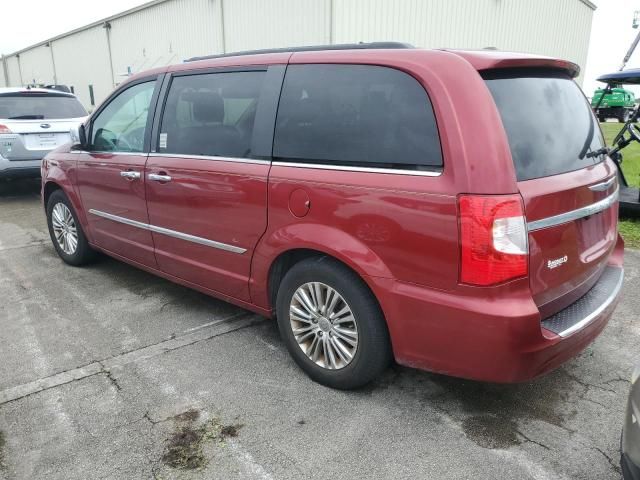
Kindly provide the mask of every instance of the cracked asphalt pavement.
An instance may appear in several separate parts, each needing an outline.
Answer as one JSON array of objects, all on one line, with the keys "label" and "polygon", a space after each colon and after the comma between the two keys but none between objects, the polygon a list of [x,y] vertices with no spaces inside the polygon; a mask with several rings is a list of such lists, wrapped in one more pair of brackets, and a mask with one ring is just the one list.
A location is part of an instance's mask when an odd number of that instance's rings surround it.
[{"label": "cracked asphalt pavement", "polygon": [[87,268],[72,268],[60,262],[49,241],[36,181],[0,182],[0,479],[292,479],[315,478],[350,479],[619,479],[619,440],[631,370],[640,353],[638,278],[640,274],[640,252],[627,249],[624,297],[609,325],[594,344],[564,367],[534,382],[515,385],[482,384],[394,366],[377,382],[356,392],[333,391],[313,383],[293,364],[279,338],[275,323],[107,258]]}]

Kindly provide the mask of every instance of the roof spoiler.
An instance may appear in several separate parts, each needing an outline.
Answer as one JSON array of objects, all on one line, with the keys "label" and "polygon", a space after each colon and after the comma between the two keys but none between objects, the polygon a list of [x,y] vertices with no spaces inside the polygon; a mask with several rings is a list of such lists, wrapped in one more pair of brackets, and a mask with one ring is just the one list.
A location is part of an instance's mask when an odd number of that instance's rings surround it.
[{"label": "roof spoiler", "polygon": [[511,59],[505,59],[495,63],[492,67],[496,69],[509,68],[548,68],[564,70],[567,73],[573,78],[577,77],[580,73],[580,66],[572,62],[564,60],[549,58],[528,58],[522,59],[515,58]]}]

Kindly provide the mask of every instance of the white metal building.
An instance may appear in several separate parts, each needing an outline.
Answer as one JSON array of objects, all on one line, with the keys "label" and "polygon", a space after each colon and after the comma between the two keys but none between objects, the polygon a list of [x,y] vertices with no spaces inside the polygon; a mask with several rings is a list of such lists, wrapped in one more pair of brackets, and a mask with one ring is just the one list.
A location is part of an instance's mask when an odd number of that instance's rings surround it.
[{"label": "white metal building", "polygon": [[495,47],[499,49],[543,54],[571,60],[585,68],[594,6],[589,0],[157,0],[2,57],[0,64],[0,86],[17,86],[35,83],[70,85],[88,109],[97,104],[129,74],[150,68],[180,62],[189,57],[251,49],[318,44],[396,40],[427,48],[474,48]]}]

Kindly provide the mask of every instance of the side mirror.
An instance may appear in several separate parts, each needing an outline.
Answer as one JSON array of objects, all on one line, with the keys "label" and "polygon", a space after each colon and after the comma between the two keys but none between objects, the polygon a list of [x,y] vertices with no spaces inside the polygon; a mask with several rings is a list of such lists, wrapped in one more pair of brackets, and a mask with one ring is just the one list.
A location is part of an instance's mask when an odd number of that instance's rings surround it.
[{"label": "side mirror", "polygon": [[72,145],[72,149],[82,149],[86,148],[87,143],[86,132],[84,124],[74,125],[70,130],[70,134]]}]

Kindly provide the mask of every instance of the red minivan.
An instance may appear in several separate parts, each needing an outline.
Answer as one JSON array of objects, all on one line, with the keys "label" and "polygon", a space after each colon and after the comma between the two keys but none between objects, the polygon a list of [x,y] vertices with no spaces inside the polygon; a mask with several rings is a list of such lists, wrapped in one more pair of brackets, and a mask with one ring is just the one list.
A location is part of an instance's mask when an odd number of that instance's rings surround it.
[{"label": "red minivan", "polygon": [[573,79],[580,69],[573,63],[549,58],[493,51],[421,50],[398,44],[360,44],[251,52],[198,59],[137,74],[118,87],[75,133],[75,141],[48,154],[42,165],[42,192],[52,243],[62,259],[72,265],[86,264],[97,251],[276,320],[283,340],[296,363],[315,381],[336,388],[356,388],[378,376],[393,359],[404,365],[460,377],[493,382],[519,382],[544,374],[576,355],[603,330],[616,304],[623,279],[623,243],[617,232],[618,190],[616,167],[603,152],[604,140],[586,99]]}]

